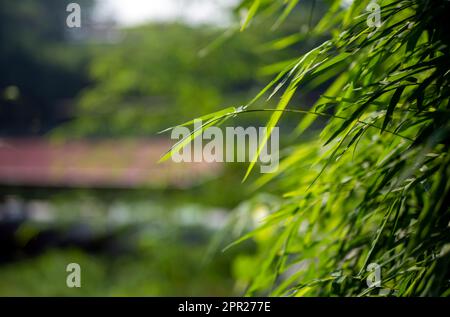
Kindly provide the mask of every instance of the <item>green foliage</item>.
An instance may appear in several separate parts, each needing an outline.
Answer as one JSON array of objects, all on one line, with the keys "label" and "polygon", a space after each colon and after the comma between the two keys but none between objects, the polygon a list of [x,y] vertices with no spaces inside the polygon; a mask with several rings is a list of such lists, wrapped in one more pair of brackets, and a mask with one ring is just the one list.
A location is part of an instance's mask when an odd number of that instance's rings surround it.
[{"label": "green foliage", "polygon": [[[299,117],[296,133],[304,137],[309,129],[309,141],[298,139],[283,151],[284,157],[277,173],[262,176],[255,184],[278,194],[282,201],[271,208],[271,214],[262,221],[263,236],[256,239],[259,229],[239,240],[254,239],[258,244],[258,253],[253,257],[243,258],[236,263],[237,282],[247,283],[247,295],[335,296],[389,295],[400,296],[445,296],[450,294],[449,179],[450,173],[448,149],[449,143],[450,61],[445,12],[449,12],[449,2],[441,0],[381,0],[381,28],[369,27],[366,22],[368,1],[355,0],[349,5],[342,5],[339,0],[331,2],[329,11],[310,33],[332,37],[305,54],[290,57],[279,74],[253,101],[224,116],[235,116],[246,112],[273,111],[267,126],[276,126],[283,113]],[[326,86],[326,90],[309,111],[303,110],[292,99],[294,93],[307,91],[320,85]],[[367,286],[367,267],[371,262],[381,265],[381,288]],[[250,9],[242,29],[258,18],[260,8],[280,1],[249,2]],[[283,89],[277,109],[264,109],[263,102],[256,107],[260,98],[272,90],[271,99]],[[319,117],[327,117],[328,121],[317,135],[310,125]],[[214,116],[209,120],[220,120],[220,116]],[[250,163],[247,176],[255,164]]]},{"label": "green foliage", "polygon": [[[143,137],[153,136],[159,131],[193,116],[197,117],[226,108],[232,105],[241,105],[243,101],[252,97],[274,73],[287,66],[283,59],[291,57],[294,52],[305,52],[316,44],[315,37],[306,39],[285,37],[307,26],[311,1],[304,1],[307,5],[300,10],[291,9],[291,14],[307,22],[300,25],[286,22],[278,27],[276,32],[267,32],[267,28],[273,28],[275,21],[271,21],[268,15],[275,7],[267,7],[267,1],[261,1],[261,9],[267,18],[260,21],[249,20],[248,28],[241,32],[238,23],[225,30],[218,27],[203,25],[191,26],[178,23],[157,23],[121,30],[121,38],[117,43],[104,45],[91,44],[92,57],[89,63],[89,80],[93,83],[82,90],[77,99],[76,118],[56,131],[63,136],[78,137],[92,136],[99,137],[117,136],[122,137],[138,136]],[[251,122],[264,122],[265,117],[256,115],[239,118],[241,126]],[[320,13],[325,11],[325,6],[317,5],[313,21],[317,20]]]},{"label": "green foliage", "polygon": [[116,45],[98,47],[90,67],[90,77],[94,84],[81,93],[78,104],[77,119],[68,126],[63,126],[62,133],[76,136],[149,136],[193,114],[201,115],[215,110],[222,106],[235,103],[247,97],[258,85],[257,68],[265,58],[259,58],[255,51],[259,38],[253,34],[244,34],[230,38],[220,50],[206,45],[217,35],[217,31],[178,24],[154,24],[123,31],[124,39]]}]

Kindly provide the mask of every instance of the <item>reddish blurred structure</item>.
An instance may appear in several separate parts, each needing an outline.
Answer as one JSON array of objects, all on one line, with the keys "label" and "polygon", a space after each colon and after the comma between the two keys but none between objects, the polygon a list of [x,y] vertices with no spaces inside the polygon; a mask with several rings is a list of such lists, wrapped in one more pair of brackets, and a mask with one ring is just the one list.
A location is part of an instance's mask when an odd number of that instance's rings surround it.
[{"label": "reddish blurred structure", "polygon": [[221,165],[216,163],[176,163],[169,161],[157,164],[159,159],[170,147],[172,142],[163,139],[143,140],[118,140],[54,142],[44,139],[34,139],[0,139],[0,185],[7,186],[51,187],[70,188],[74,187],[89,188],[134,188],[146,186],[151,187],[185,187],[201,181],[216,175],[220,172]]}]

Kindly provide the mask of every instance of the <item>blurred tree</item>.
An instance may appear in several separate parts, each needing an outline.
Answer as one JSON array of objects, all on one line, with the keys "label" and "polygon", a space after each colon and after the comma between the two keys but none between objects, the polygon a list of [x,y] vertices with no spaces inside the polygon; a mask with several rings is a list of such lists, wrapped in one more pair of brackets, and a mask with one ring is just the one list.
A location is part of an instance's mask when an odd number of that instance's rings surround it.
[{"label": "blurred tree", "polygon": [[[66,23],[66,2],[55,0],[26,0],[22,1],[0,1],[0,80],[0,135],[23,135],[44,133],[53,127],[70,117],[70,105],[65,103],[67,99],[71,98],[83,87],[88,83],[88,79],[85,75],[82,65],[86,62],[87,54],[86,48],[72,42]],[[94,5],[94,0],[82,0],[83,16],[87,23],[91,20],[90,13]]]},{"label": "blurred tree", "polygon": [[[239,32],[238,21],[228,29],[223,29],[209,25],[192,26],[175,23],[159,23],[123,30],[123,40],[114,45],[99,46],[90,65],[90,78],[93,84],[83,91],[79,96],[76,120],[59,131],[64,135],[77,136],[152,136],[158,131],[194,116],[199,116],[231,105],[237,106],[253,96],[268,78],[283,66],[275,62],[291,56],[293,52],[305,52],[317,43],[318,38],[314,36],[305,36],[305,30],[325,12],[327,5],[323,3],[313,6],[314,1],[308,0],[292,12],[294,19],[290,19],[274,28],[274,22],[269,19],[256,22],[255,27],[244,33]],[[240,123],[251,122],[263,122],[260,115],[240,119]],[[235,11],[237,20],[242,8],[238,6]],[[280,42],[278,38],[290,35],[288,39]]]}]

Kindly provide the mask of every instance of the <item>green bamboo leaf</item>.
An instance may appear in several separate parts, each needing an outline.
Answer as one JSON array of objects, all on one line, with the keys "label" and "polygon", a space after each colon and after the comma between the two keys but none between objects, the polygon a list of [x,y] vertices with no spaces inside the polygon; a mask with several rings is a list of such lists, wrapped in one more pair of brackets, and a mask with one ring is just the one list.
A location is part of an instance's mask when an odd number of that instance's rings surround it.
[{"label": "green bamboo leaf", "polygon": [[397,88],[390,101],[390,103],[386,112],[385,118],[381,129],[381,133],[385,130],[388,124],[392,117],[394,110],[400,99],[404,89],[405,89],[405,86],[401,86]]},{"label": "green bamboo leaf", "polygon": [[241,31],[245,30],[252,19],[256,13],[260,5],[260,0],[254,0],[248,11],[247,15],[243,23],[242,24],[240,31]]},{"label": "green bamboo leaf", "polygon": [[275,23],[272,27],[273,30],[278,28],[286,19],[291,12],[295,7],[299,1],[300,0],[290,0],[286,6],[282,13],[279,17]]},{"label": "green bamboo leaf", "polygon": [[[267,130],[262,139],[259,143],[257,150],[252,159],[244,177],[243,182],[247,179],[255,164],[261,152],[268,140],[274,128],[282,115],[282,111],[275,111],[271,116],[266,127]],[[285,109],[295,92],[297,88],[292,81],[290,85],[286,90],[281,98],[281,99],[276,108],[277,110],[281,110]]]},{"label": "green bamboo leaf", "polygon": [[213,118],[221,117],[228,114],[235,113],[237,109],[235,108],[237,107],[229,107],[224,109],[198,117],[194,119],[181,124],[176,126],[170,127],[158,132],[158,134],[161,134],[172,130],[177,127],[188,126],[194,124],[195,121],[205,121],[209,120]]},{"label": "green bamboo leaf", "polygon": [[207,121],[206,123],[202,124],[200,128],[198,128],[189,134],[189,136],[185,137],[179,141],[173,146],[159,159],[158,163],[164,162],[165,161],[172,157],[173,153],[174,153],[180,150],[187,145],[197,137],[201,135],[205,129],[211,126],[215,123],[216,120],[212,119],[214,120]]},{"label": "green bamboo leaf", "polygon": [[[333,95],[331,96],[337,95],[342,88],[345,84],[348,79],[348,75],[345,73],[340,75],[319,99],[313,107],[315,110],[317,107],[325,102],[326,95]],[[294,134],[299,135],[305,131],[316,119],[318,115],[311,114],[307,114],[300,122],[296,128]]]},{"label": "green bamboo leaf", "polygon": [[347,129],[349,125],[359,118],[369,105],[373,103],[379,96],[385,92],[384,90],[380,90],[374,93],[373,93],[371,97],[365,102],[361,105],[355,110],[352,113],[341,125],[328,139],[324,144],[325,147],[328,144],[333,140],[340,134],[345,130]]}]

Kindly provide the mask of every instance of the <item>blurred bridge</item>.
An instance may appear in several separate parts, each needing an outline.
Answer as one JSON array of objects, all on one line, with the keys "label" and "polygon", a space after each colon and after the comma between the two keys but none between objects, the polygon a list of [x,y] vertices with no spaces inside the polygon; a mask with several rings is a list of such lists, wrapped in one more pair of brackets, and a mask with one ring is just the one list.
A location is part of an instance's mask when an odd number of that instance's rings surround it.
[{"label": "blurred bridge", "polygon": [[79,188],[127,188],[150,187],[184,187],[192,185],[214,176],[220,172],[221,165],[216,163],[176,163],[169,161],[158,164],[159,159],[170,147],[173,141],[164,139],[130,140],[91,140],[56,142],[39,138],[27,138],[25,139],[0,139],[0,186]]}]

